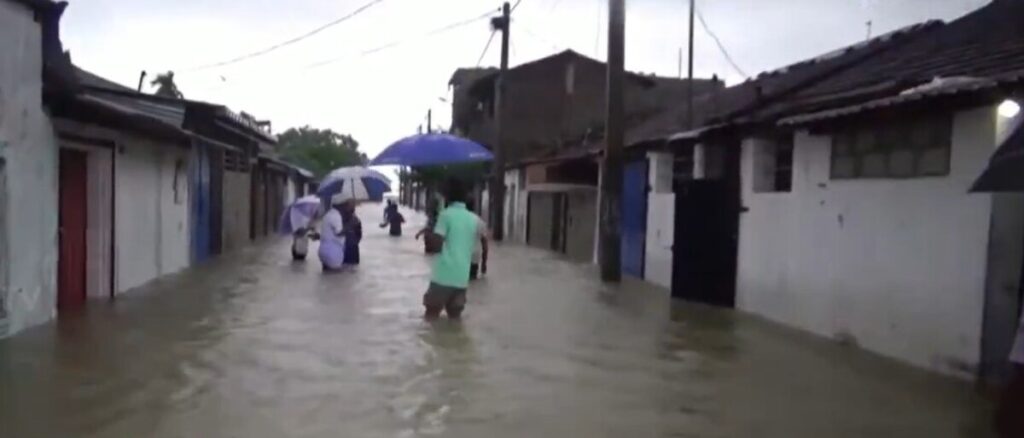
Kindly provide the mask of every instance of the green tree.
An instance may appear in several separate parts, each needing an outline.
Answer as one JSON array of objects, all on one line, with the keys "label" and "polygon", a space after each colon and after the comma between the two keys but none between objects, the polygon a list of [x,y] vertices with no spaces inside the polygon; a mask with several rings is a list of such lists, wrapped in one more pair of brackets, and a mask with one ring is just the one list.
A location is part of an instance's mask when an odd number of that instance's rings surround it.
[{"label": "green tree", "polygon": [[339,167],[365,165],[368,160],[366,155],[358,150],[359,143],[350,135],[337,133],[329,129],[318,129],[307,126],[292,128],[278,135],[278,152],[284,160],[313,172],[317,178],[322,177],[332,170]]}]

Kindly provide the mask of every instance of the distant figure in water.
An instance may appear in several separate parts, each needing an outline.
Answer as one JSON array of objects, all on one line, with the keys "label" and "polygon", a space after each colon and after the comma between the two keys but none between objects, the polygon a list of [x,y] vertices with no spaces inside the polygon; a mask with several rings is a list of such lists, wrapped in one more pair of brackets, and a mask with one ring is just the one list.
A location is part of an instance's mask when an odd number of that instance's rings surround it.
[{"label": "distant figure in water", "polygon": [[392,200],[387,200],[387,206],[384,211],[384,221],[381,225],[381,229],[387,226],[390,226],[389,233],[391,236],[398,237],[402,235],[402,225],[405,221],[404,216],[399,211],[397,204]]},{"label": "distant figure in water", "polygon": [[[432,232],[437,223],[438,217],[440,210],[440,203],[435,199],[433,199],[428,202],[428,206],[426,208],[427,222],[426,226],[417,233],[415,237],[417,239]],[[442,250],[441,245],[435,241],[428,238],[424,238],[424,250],[426,254],[437,254]]]},{"label": "distant figure in water", "polygon": [[346,265],[358,265],[360,262],[360,244],[362,237],[362,227],[361,222],[355,213],[356,202],[352,200],[343,202],[340,209],[343,223],[342,230],[344,238],[344,259],[343,263]]},{"label": "distant figure in water", "polygon": [[341,210],[341,204],[330,207],[324,215],[321,222],[320,243],[318,254],[322,264],[324,272],[335,272],[340,270],[343,266],[345,254],[345,248],[346,244],[343,232],[343,218]]}]

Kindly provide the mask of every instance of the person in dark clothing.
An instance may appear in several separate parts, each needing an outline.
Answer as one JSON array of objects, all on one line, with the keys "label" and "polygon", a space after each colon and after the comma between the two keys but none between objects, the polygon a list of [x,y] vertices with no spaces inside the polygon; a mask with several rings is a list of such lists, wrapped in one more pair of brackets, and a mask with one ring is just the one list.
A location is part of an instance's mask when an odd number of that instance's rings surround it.
[{"label": "person in dark clothing", "polygon": [[381,225],[381,227],[390,226],[389,235],[396,237],[400,237],[402,234],[402,225],[405,221],[403,215],[399,212],[397,204],[394,203],[394,201],[388,200],[388,205],[384,211],[384,221]]},{"label": "person in dark clothing", "polygon": [[347,201],[341,207],[343,226],[342,233],[345,237],[344,254],[343,264],[348,265],[358,265],[360,262],[360,251],[359,247],[362,236],[362,227],[361,222],[355,213],[355,201]]},{"label": "person in dark clothing", "polygon": [[[417,239],[432,232],[437,223],[438,216],[440,212],[440,204],[436,199],[432,199],[429,203],[426,209],[427,223],[425,227],[416,234],[415,238]],[[424,250],[426,254],[436,254],[441,252],[441,246],[435,241],[428,238],[424,238]]]}]

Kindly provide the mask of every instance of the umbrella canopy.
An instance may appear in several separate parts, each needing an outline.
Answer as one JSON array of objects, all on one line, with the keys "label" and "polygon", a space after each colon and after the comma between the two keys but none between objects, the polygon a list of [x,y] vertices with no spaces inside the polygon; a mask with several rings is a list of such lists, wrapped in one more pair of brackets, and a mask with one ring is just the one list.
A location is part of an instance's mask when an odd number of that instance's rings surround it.
[{"label": "umbrella canopy", "polygon": [[1024,192],[1024,116],[1019,116],[1010,127],[1004,141],[1000,145],[991,159],[988,166],[971,188],[971,192]]},{"label": "umbrella canopy", "polygon": [[283,212],[280,223],[279,232],[283,234],[291,234],[301,229],[308,227],[310,223],[317,215],[320,209],[321,201],[319,197],[315,195],[309,195],[295,201]]},{"label": "umbrella canopy", "polygon": [[492,153],[482,145],[466,139],[447,134],[422,134],[407,137],[389,146],[375,158],[371,161],[370,165],[389,165],[422,166],[487,161],[494,159]]},{"label": "umbrella canopy", "polygon": [[347,200],[354,200],[358,201],[371,200],[378,201],[382,200],[384,193],[391,192],[391,182],[389,178],[380,172],[365,167],[353,166],[339,168],[329,173],[322,181],[317,192],[317,196],[330,204],[334,204]]}]

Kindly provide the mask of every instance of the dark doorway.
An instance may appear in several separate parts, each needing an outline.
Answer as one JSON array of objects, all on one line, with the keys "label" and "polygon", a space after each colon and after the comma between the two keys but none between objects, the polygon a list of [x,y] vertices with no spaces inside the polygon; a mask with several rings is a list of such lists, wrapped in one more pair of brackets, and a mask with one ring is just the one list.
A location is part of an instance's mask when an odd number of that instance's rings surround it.
[{"label": "dark doorway", "polygon": [[701,179],[683,179],[675,183],[676,202],[675,239],[673,250],[673,268],[672,297],[726,307],[735,307],[740,202],[739,144],[727,143],[709,148],[707,156],[705,177]]},{"label": "dark doorway", "polygon": [[551,193],[553,203],[551,225],[551,234],[550,249],[556,252],[565,253],[566,245],[567,211],[567,197],[562,193]]},{"label": "dark doorway", "polygon": [[87,153],[76,150],[61,149],[59,159],[59,206],[58,219],[59,223],[58,286],[57,306],[59,311],[71,310],[83,307],[86,301],[87,231],[88,204],[87,199],[88,175]]}]

